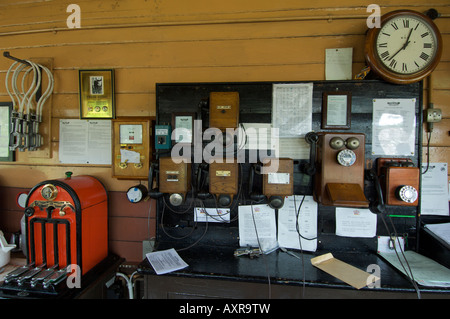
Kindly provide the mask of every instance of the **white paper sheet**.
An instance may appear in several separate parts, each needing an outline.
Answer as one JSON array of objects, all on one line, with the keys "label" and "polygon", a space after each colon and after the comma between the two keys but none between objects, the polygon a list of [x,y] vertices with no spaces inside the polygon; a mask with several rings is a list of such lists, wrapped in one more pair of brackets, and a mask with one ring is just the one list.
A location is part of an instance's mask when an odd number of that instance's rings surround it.
[{"label": "white paper sheet", "polygon": [[[317,205],[312,196],[305,196],[302,204],[303,196],[296,195],[294,201],[294,195],[286,197],[283,207],[278,210],[278,243],[280,247],[291,249],[299,249],[309,251],[316,251],[317,247],[317,218],[318,214]],[[297,231],[297,222],[300,235]],[[296,218],[299,207],[298,219]]]},{"label": "white paper sheet", "polygon": [[312,103],[313,83],[299,83],[295,84],[273,84],[272,123],[272,128],[279,128],[279,137],[298,137],[304,135],[312,130]]},{"label": "white paper sheet", "polygon": [[124,149],[120,149],[121,161],[123,163],[140,163],[140,153],[138,152],[128,150]]},{"label": "white paper sheet", "polygon": [[195,208],[194,221],[197,222],[208,222],[229,223],[230,221],[230,209],[216,208],[201,208],[197,207]]},{"label": "white paper sheet", "polygon": [[275,216],[275,210],[271,208],[266,204],[262,205],[253,205],[239,206],[239,241],[241,247],[259,247],[264,253],[268,253],[278,248],[277,235]]},{"label": "white paper sheet", "polygon": [[68,119],[60,119],[60,128],[59,159],[60,163],[77,164],[100,164],[111,165],[111,120],[90,120]]},{"label": "white paper sheet", "polygon": [[[405,274],[405,269],[411,269],[415,281],[420,285],[432,287],[450,287],[450,270],[442,265],[428,258],[413,251],[404,251],[404,256],[399,252],[398,256],[394,253],[381,253],[380,255],[400,271]],[[399,260],[399,256],[401,261],[401,264]]]},{"label": "white paper sheet", "polygon": [[389,155],[412,156],[415,154],[415,107],[416,99],[373,99],[373,106],[372,135],[372,154],[381,155]]},{"label": "white paper sheet", "polygon": [[377,219],[376,214],[373,213],[368,209],[350,208],[336,207],[336,236],[353,237],[361,237],[370,238],[375,236],[376,234]]},{"label": "white paper sheet", "polygon": [[334,48],[332,49],[326,49],[325,56],[326,80],[352,80],[352,58],[353,48]]},{"label": "white paper sheet", "polygon": [[[447,186],[448,178],[448,168],[447,163],[429,163],[429,167],[425,174],[422,174],[421,197],[421,215],[432,215],[447,216],[449,215],[448,192]],[[426,171],[427,164],[422,164],[422,171]]]},{"label": "white paper sheet", "polygon": [[450,223],[441,223],[437,224],[428,224],[423,227],[428,230],[443,241],[447,246],[448,247],[450,247]]},{"label": "white paper sheet", "polygon": [[188,264],[180,257],[173,247],[172,249],[147,253],[146,256],[148,260],[158,275],[169,273],[178,270],[188,267]]}]

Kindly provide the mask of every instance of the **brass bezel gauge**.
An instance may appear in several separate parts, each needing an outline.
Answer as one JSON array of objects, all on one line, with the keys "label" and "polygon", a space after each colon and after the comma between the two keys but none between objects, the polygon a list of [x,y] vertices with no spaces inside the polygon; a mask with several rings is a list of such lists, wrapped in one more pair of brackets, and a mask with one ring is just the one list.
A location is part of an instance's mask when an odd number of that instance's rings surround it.
[{"label": "brass bezel gauge", "polygon": [[48,184],[44,185],[40,192],[42,197],[47,200],[53,200],[57,197],[58,191],[56,187],[52,184]]},{"label": "brass bezel gauge", "polygon": [[442,38],[439,30],[432,20],[424,14],[410,10],[397,10],[386,14],[381,17],[381,23],[380,28],[375,28],[369,29],[366,37],[365,50],[365,58],[372,71],[386,81],[397,84],[407,84],[419,81],[426,77],[435,69],[441,58],[442,50]]}]

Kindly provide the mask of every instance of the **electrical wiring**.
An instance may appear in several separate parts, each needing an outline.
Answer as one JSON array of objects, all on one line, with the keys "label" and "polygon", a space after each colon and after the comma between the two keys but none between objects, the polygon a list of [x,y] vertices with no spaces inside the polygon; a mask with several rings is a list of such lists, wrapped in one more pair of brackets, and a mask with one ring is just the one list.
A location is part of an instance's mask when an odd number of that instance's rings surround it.
[{"label": "electrical wiring", "polygon": [[[13,108],[10,119],[11,124],[9,148],[12,152],[18,148],[21,152],[25,150],[33,151],[37,150],[42,144],[41,136],[39,133],[39,124],[42,120],[43,108],[50,95],[53,93],[54,85],[54,78],[51,72],[47,67],[29,60],[22,60],[12,57],[8,54],[4,54],[4,56],[15,60],[9,68],[5,78],[5,86],[13,104]],[[38,97],[37,95],[42,86],[44,74],[48,77],[48,82],[46,90]]]},{"label": "electrical wiring", "polygon": [[431,132],[427,132],[427,158],[426,156],[427,160],[427,165],[425,171],[420,174],[424,174],[428,171],[429,167],[430,159],[430,146],[431,136]]},{"label": "electrical wiring", "polygon": [[269,299],[271,299],[271,285],[270,274],[268,268],[267,260],[265,259],[265,255],[261,245],[258,233],[255,219],[254,214],[253,206],[253,202],[250,203],[251,207],[252,219],[253,221],[255,232],[258,244],[258,247],[261,252],[262,257],[266,270],[267,277],[268,283],[268,291]]},{"label": "electrical wiring", "polygon": [[[393,229],[394,237],[390,235],[390,239],[392,240],[394,250],[399,261],[403,269],[405,274],[410,281],[414,288],[418,297],[418,299],[421,299],[421,295],[420,290],[417,285],[414,278],[412,271],[405,255],[404,254],[403,250],[400,246],[400,251],[406,263],[408,270],[409,271],[407,271],[405,266],[402,261],[397,250],[396,240],[398,237],[396,229],[393,222],[392,221],[391,217],[389,215],[389,219]],[[391,233],[383,215],[384,214],[379,214],[388,233],[389,234],[392,234]]]},{"label": "electrical wiring", "polygon": [[10,97],[13,104],[12,108],[14,112],[15,111],[19,111],[17,109],[16,99],[15,94],[12,93],[10,88],[9,85],[10,80],[9,79],[11,73],[15,65],[19,63],[19,62],[15,61],[17,62],[12,63],[7,72],[5,79],[5,87],[7,92]]}]

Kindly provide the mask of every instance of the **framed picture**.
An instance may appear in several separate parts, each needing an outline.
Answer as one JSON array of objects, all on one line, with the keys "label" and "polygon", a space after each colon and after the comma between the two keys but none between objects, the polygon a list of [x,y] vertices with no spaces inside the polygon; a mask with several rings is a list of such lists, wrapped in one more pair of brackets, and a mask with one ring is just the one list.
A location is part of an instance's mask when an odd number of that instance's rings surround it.
[{"label": "framed picture", "polygon": [[322,111],[322,129],[350,129],[351,125],[350,119],[351,115],[351,92],[323,92]]},{"label": "framed picture", "polygon": [[0,102],[0,161],[14,161],[14,152],[9,149],[10,132],[11,120],[10,120],[12,109],[12,102]]},{"label": "framed picture", "polygon": [[80,110],[80,119],[115,119],[114,79],[114,70],[110,69],[98,69],[96,70],[79,70],[79,88]]}]

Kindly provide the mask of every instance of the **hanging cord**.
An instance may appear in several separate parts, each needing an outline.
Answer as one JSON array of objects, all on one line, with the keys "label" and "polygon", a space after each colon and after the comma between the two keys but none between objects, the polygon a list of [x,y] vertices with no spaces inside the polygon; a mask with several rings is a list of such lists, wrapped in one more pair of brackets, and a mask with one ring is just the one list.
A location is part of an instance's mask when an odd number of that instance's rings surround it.
[{"label": "hanging cord", "polygon": [[268,298],[271,299],[271,283],[267,260],[265,259],[265,255],[261,245],[257,229],[254,215],[253,204],[253,200],[250,204],[251,206],[252,218],[254,226],[256,236],[259,248],[259,249],[261,252],[262,257],[265,267],[267,276],[268,284]]},{"label": "hanging cord", "polygon": [[[397,246],[396,243],[398,237],[396,229],[390,216],[389,215],[389,219],[393,229],[395,238],[393,238],[390,234],[390,239],[391,239],[393,244],[394,250],[401,265],[405,273],[405,274],[413,286],[417,294],[418,299],[421,299],[421,294],[419,289],[416,283],[414,278],[413,273],[401,247],[399,247],[400,249],[401,254],[403,257],[409,271],[406,270],[405,266],[402,261],[397,250]],[[383,214],[378,214],[380,215],[385,227],[389,234],[391,233],[388,227],[384,217]]]}]

